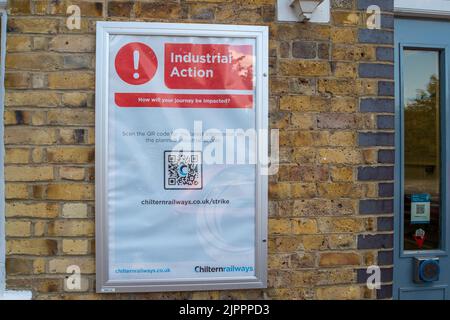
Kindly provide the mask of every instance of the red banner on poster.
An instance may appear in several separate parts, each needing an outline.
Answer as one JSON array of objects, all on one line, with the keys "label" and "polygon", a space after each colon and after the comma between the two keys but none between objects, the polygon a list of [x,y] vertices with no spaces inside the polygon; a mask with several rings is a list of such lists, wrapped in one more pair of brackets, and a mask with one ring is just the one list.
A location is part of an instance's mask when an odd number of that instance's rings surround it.
[{"label": "red banner on poster", "polygon": [[231,95],[225,94],[175,94],[153,93],[115,93],[115,103],[120,107],[149,107],[182,108],[253,108],[253,95],[241,95],[235,94]]},{"label": "red banner on poster", "polygon": [[164,78],[166,86],[171,89],[203,89],[208,90],[212,89],[245,90],[253,90],[253,47],[249,45],[202,44],[182,43],[165,43],[165,59]]}]

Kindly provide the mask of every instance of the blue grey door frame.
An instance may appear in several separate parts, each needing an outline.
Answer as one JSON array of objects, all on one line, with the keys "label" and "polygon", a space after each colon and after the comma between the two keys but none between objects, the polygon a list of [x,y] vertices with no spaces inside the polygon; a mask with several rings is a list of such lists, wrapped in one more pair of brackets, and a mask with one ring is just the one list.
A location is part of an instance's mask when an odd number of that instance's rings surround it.
[{"label": "blue grey door frame", "polygon": [[[449,216],[450,200],[450,168],[446,168],[450,154],[450,83],[449,79],[450,57],[450,22],[434,20],[407,19],[397,18],[395,22],[395,71],[396,91],[395,98],[396,136],[395,187],[395,201],[394,208],[395,212],[394,253],[394,272],[393,295],[394,299],[432,299],[436,300],[445,299],[450,299],[450,260],[449,256],[450,242],[450,220]],[[440,250],[430,250],[404,251],[404,219],[403,215],[404,201],[404,134],[403,115],[404,103],[403,94],[404,84],[403,53],[405,49],[435,50],[439,52],[440,92],[441,115],[440,119],[441,149],[441,163],[440,232]],[[432,258],[433,256],[439,258],[441,273],[438,281],[418,284],[413,281],[414,275],[414,258]]]}]

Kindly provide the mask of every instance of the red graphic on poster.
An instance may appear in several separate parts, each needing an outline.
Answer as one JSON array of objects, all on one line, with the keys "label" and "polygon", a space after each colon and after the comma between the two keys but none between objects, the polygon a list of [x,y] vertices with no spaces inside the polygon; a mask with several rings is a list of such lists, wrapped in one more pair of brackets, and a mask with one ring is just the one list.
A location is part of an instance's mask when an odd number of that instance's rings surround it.
[{"label": "red graphic on poster", "polygon": [[416,242],[417,245],[420,250],[423,246],[425,239],[425,231],[422,229],[417,229],[414,236],[413,237]]},{"label": "red graphic on poster", "polygon": [[133,85],[141,85],[151,80],[155,75],[158,65],[158,60],[153,50],[148,46],[142,43],[136,42],[129,43],[121,48],[118,52],[115,59],[115,69],[120,78],[127,83]]},{"label": "red graphic on poster", "polygon": [[253,90],[253,46],[249,45],[202,44],[182,43],[165,43],[165,56],[164,77],[166,86],[171,89],[218,89],[241,90]]}]

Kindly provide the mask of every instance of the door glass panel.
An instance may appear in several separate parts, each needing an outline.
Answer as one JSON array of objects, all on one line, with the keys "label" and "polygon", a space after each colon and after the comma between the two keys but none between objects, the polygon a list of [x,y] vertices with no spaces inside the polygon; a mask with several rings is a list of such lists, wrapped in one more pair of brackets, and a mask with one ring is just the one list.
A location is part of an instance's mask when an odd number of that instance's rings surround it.
[{"label": "door glass panel", "polygon": [[404,250],[428,250],[440,248],[441,184],[441,150],[440,109],[439,51],[433,50],[421,50],[409,49],[404,51],[403,58],[403,79],[404,137]]}]

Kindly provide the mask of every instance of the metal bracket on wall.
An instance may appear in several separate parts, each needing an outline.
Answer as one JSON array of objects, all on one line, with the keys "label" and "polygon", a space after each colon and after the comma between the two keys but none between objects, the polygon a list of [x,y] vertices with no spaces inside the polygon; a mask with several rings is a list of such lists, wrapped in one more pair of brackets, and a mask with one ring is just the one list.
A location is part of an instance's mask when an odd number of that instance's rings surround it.
[{"label": "metal bracket on wall", "polygon": [[[305,12],[303,15],[303,19],[296,9],[291,6],[293,0],[277,0],[277,21],[296,22],[307,21],[311,23],[330,23],[330,0],[324,0],[314,9],[312,13]],[[296,0],[294,2],[298,2],[298,6],[302,2],[313,2],[313,1]],[[314,1],[315,2],[319,1]]]}]

